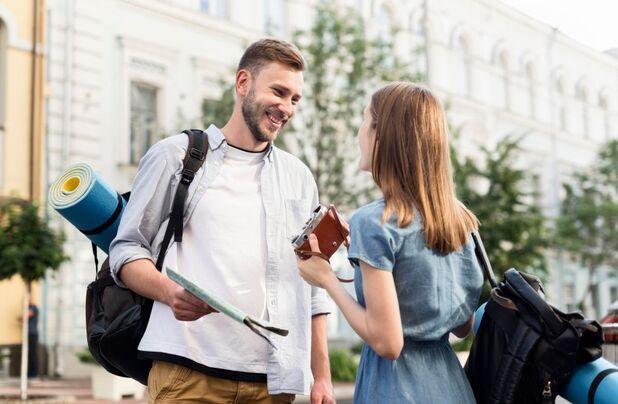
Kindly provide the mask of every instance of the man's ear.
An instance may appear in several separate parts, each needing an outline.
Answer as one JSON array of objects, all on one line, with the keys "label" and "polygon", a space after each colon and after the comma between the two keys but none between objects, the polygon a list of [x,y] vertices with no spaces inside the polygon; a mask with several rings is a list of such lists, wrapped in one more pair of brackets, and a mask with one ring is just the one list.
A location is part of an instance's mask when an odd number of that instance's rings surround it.
[{"label": "man's ear", "polygon": [[247,94],[251,86],[251,82],[252,78],[251,74],[248,70],[242,69],[236,73],[236,91],[239,96],[245,97]]}]

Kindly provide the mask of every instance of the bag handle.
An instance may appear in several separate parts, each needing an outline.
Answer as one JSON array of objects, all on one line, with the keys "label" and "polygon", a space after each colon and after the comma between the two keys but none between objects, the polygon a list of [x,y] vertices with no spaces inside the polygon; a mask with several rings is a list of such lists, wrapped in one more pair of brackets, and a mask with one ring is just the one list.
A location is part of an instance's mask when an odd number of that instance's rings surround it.
[{"label": "bag handle", "polygon": [[516,269],[511,268],[505,272],[505,278],[507,283],[515,293],[519,295],[525,302],[529,304],[536,313],[541,317],[543,321],[554,335],[558,335],[563,332],[565,325],[546,302],[521,275]]},{"label": "bag handle", "polygon": [[475,254],[480,265],[483,271],[485,277],[488,281],[491,287],[494,288],[498,286],[495,277],[492,266],[491,265],[478,230],[476,230],[471,233],[474,242],[475,248]]}]

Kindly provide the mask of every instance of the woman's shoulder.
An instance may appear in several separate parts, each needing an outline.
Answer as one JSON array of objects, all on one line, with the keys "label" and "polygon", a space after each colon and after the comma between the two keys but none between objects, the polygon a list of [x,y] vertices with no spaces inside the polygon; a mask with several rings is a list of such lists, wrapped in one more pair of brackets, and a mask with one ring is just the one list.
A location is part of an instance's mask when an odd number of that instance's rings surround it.
[{"label": "woman's shoulder", "polygon": [[393,212],[385,222],[382,221],[383,214],[385,207],[385,201],[382,197],[359,208],[352,216],[350,220],[350,226],[361,226],[367,230],[377,226],[389,233],[397,233],[400,235],[406,235],[412,233],[416,233],[422,230],[422,221],[418,212],[415,208],[414,211],[414,216],[411,223],[407,226],[401,229],[398,225],[396,217]]},{"label": "woman's shoulder", "polygon": [[373,219],[378,218],[381,222],[382,213],[384,209],[385,205],[384,199],[379,199],[362,206],[355,211],[352,216],[351,221],[357,221],[362,220]]}]

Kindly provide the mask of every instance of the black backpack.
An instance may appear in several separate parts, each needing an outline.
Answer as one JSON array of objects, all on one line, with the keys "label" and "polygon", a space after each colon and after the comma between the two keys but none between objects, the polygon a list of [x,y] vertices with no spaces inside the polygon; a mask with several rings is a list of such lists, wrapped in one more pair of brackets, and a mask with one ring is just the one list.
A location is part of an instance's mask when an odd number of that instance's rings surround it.
[{"label": "black backpack", "polygon": [[556,397],[564,388],[577,365],[599,358],[602,353],[602,333],[600,325],[595,321],[585,320],[581,313],[565,313],[548,304],[538,292],[543,290],[538,278],[518,271],[512,268],[506,271],[503,281],[496,285],[491,267],[478,234],[473,234],[476,246],[476,254],[486,277],[492,287],[491,293],[464,369],[478,403],[553,403]]},{"label": "black backpack", "polygon": [[[152,361],[138,358],[138,346],[147,326],[152,307],[153,301],[137,294],[128,289],[117,286],[111,276],[107,258],[97,273],[95,281],[88,285],[86,299],[86,322],[88,347],[96,361],[112,374],[132,378],[146,385]],[[182,242],[184,204],[187,196],[189,186],[205,159],[208,148],[207,138],[201,130],[193,129],[182,132],[188,135],[189,141],[179,184],[174,197],[170,217],[157,259],[156,267],[160,272],[167,249],[173,235],[176,242]],[[122,201],[119,199],[119,207],[107,223],[107,227],[113,223],[122,210]],[[97,248],[93,243],[93,252],[95,260],[95,266],[98,270]],[[122,195],[128,201],[129,193]],[[102,231],[106,228],[101,228],[97,231]]]}]

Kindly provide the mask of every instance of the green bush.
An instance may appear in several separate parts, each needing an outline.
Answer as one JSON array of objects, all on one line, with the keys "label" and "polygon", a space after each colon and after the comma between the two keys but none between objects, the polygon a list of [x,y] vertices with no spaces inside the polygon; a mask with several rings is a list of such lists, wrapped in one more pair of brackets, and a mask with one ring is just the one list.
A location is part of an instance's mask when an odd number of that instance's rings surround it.
[{"label": "green bush", "polygon": [[469,351],[472,345],[474,337],[473,334],[468,334],[465,338],[459,341],[455,342],[451,344],[452,348],[455,352],[468,351]]},{"label": "green bush", "polygon": [[355,355],[360,355],[362,351],[363,345],[364,347],[364,343],[362,340],[351,347],[351,353]]},{"label": "green bush", "polygon": [[332,381],[348,382],[355,380],[358,365],[356,361],[349,350],[342,349],[329,352]]},{"label": "green bush", "polygon": [[97,364],[96,360],[94,358],[88,349],[87,348],[83,350],[75,353],[76,356],[81,363],[90,364]]}]

